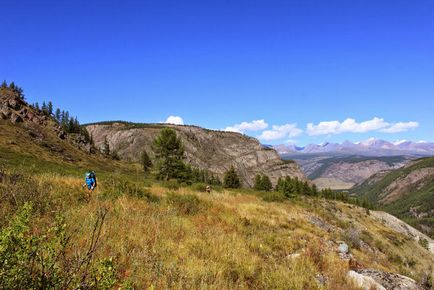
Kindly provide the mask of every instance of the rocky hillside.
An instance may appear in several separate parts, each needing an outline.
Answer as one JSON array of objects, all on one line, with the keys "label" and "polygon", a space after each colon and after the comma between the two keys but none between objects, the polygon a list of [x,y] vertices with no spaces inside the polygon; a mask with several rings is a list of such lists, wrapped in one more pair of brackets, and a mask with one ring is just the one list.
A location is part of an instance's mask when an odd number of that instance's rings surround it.
[{"label": "rocky hillside", "polygon": [[295,162],[282,160],[274,149],[265,148],[255,139],[238,133],[209,130],[194,126],[179,126],[163,124],[134,124],[122,122],[108,122],[86,125],[87,129],[91,135],[97,148],[102,146],[107,139],[111,152],[115,151],[119,157],[125,160],[139,161],[141,153],[145,150],[152,155],[152,142],[162,128],[167,127],[173,128],[181,138],[185,148],[185,155],[186,161],[199,168],[207,170],[222,177],[225,171],[234,165],[242,179],[244,186],[252,187],[254,176],[259,173],[268,175],[274,185],[279,177],[290,176],[305,179],[304,175]]},{"label": "rocky hillside", "polygon": [[434,237],[434,157],[420,159],[412,162],[400,169],[387,172],[381,172],[373,176],[361,184],[355,187],[351,191],[352,193],[358,195],[376,203],[379,207],[397,216]]},{"label": "rocky hillside", "polygon": [[304,154],[302,155],[293,155],[283,157],[293,158],[301,167],[304,172],[319,188],[348,189],[381,171],[396,169],[401,167],[411,160],[407,156],[374,157],[351,155],[337,155],[337,156],[322,154]]},{"label": "rocky hillside", "polygon": [[[14,124],[27,129],[27,133],[22,137],[27,138],[28,142],[34,141],[39,144],[50,147],[50,145],[53,152],[59,152],[62,146],[56,146],[52,143],[57,143],[62,139],[79,149],[88,153],[92,153],[93,152],[91,144],[81,134],[67,134],[53,117],[43,113],[41,110],[36,109],[25,101],[19,91],[6,87],[0,87],[0,120],[4,120],[4,124]],[[57,140],[51,142],[52,137]],[[50,143],[46,141],[50,139]]]}]

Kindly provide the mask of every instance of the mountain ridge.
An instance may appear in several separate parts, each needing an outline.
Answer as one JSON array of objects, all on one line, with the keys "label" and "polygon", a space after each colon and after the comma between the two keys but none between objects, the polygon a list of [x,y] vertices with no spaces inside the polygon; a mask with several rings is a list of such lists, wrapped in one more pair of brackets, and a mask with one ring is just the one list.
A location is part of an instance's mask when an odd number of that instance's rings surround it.
[{"label": "mountain ridge", "polygon": [[434,142],[425,142],[403,141],[394,143],[379,139],[371,138],[363,141],[354,143],[347,140],[341,143],[334,143],[328,142],[321,144],[309,144],[303,147],[298,147],[292,144],[286,145],[282,144],[272,146],[278,151],[280,155],[295,154],[318,153],[339,153],[372,156],[382,156],[405,155],[428,156],[434,156]]},{"label": "mountain ridge", "polygon": [[96,147],[101,147],[107,139],[110,149],[116,152],[119,157],[126,160],[139,161],[141,152],[145,150],[152,155],[152,142],[162,128],[173,128],[184,143],[186,161],[199,169],[205,169],[221,178],[232,165],[236,168],[244,186],[253,187],[253,180],[256,174],[267,174],[274,186],[277,182],[278,178],[287,176],[296,177],[302,180],[307,179],[299,167],[294,161],[283,161],[275,150],[264,146],[255,138],[238,133],[205,129],[197,126],[165,124],[159,123],[155,124],[120,122],[109,121],[90,124],[85,125],[93,140]]}]

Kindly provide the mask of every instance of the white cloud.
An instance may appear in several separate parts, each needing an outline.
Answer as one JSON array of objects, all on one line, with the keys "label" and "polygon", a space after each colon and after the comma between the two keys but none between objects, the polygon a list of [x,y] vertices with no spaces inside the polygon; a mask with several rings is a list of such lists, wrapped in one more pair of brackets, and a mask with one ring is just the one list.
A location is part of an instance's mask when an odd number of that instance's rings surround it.
[{"label": "white cloud", "polygon": [[386,122],[383,118],[374,117],[373,119],[358,123],[355,119],[348,118],[342,122],[336,121],[325,121],[321,122],[316,125],[312,123],[307,123],[307,131],[308,135],[312,136],[317,135],[328,135],[344,133],[363,133],[373,131],[378,131],[386,133],[394,133],[401,132],[416,128],[419,124],[416,122],[406,122],[390,123]]},{"label": "white cloud", "polygon": [[317,126],[312,123],[307,124],[307,133],[312,136],[315,135],[320,135],[337,134],[349,132],[356,133],[362,133],[370,131],[375,131],[389,126],[389,123],[385,122],[382,118],[375,117],[371,120],[358,123],[355,119],[348,118],[342,122],[336,121],[328,121],[320,122]]},{"label": "white cloud", "polygon": [[417,128],[419,125],[419,123],[417,122],[412,121],[408,122],[400,122],[393,124],[390,126],[379,131],[386,133],[395,133],[402,132]]},{"label": "white cloud", "polygon": [[183,118],[182,118],[178,116],[170,116],[166,119],[167,120],[161,123],[163,123],[179,125],[184,125],[184,121]]},{"label": "white cloud", "polygon": [[246,131],[259,131],[268,128],[268,124],[262,119],[263,120],[254,120],[250,122],[242,122],[242,123],[231,126],[225,128],[224,131],[230,131],[234,132],[243,133]]},{"label": "white cloud", "polygon": [[258,136],[258,138],[265,141],[269,141],[278,140],[290,137],[294,137],[299,135],[303,132],[301,129],[297,128],[297,124],[293,123],[295,124],[274,125],[272,126],[272,130],[266,130],[262,132],[260,136]]}]

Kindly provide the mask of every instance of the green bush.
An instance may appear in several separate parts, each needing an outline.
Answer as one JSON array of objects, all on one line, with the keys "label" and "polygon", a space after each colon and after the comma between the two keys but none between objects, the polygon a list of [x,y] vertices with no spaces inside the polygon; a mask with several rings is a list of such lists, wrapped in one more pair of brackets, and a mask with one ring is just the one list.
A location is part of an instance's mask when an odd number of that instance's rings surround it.
[{"label": "green bush", "polygon": [[98,213],[90,245],[86,253],[75,253],[71,258],[66,254],[70,252],[69,245],[70,238],[66,232],[66,224],[64,218],[57,217],[55,223],[47,229],[43,229],[37,234],[31,231],[30,220],[33,208],[32,203],[25,203],[11,220],[9,224],[0,230],[0,289],[66,289],[78,287],[84,289],[110,289],[117,283],[113,262],[110,258],[99,261],[94,261],[94,256],[107,211]]},{"label": "green bush", "polygon": [[170,190],[175,191],[179,189],[180,187],[180,185],[178,181],[174,179],[169,179],[171,180],[164,181],[162,184],[162,186]]},{"label": "green bush", "polygon": [[428,240],[424,238],[420,238],[419,240],[419,244],[424,248],[428,250],[429,248],[429,244]]},{"label": "green bush", "polygon": [[205,205],[196,195],[189,194],[183,195],[177,194],[170,192],[168,193],[167,194],[167,203],[175,208],[180,214],[189,215],[193,215],[199,212]]},{"label": "green bush", "polygon": [[281,191],[269,191],[267,192],[262,192],[260,195],[263,200],[269,202],[282,202],[287,199],[286,198]]},{"label": "green bush", "polygon": [[204,192],[206,191],[207,185],[204,183],[194,183],[192,187],[195,191]]}]

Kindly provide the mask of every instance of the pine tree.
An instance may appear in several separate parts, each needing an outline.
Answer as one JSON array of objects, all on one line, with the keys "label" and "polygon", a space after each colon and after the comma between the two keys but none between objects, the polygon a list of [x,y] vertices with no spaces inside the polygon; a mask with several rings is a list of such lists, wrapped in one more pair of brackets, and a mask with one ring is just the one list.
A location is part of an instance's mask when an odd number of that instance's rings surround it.
[{"label": "pine tree", "polygon": [[34,105],[35,109],[39,111],[40,109],[39,104],[37,101]]},{"label": "pine tree", "polygon": [[44,114],[47,114],[47,106],[45,102],[46,101],[43,101],[41,109]]},{"label": "pine tree", "polygon": [[55,112],[55,118],[59,124],[61,121],[61,112],[59,108],[57,108]]},{"label": "pine tree", "polygon": [[6,80],[4,80],[1,85],[1,88],[7,88],[8,86]]},{"label": "pine tree", "polygon": [[176,131],[170,128],[165,128],[160,131],[160,133],[154,140],[153,144],[153,148],[155,155],[156,160],[157,176],[158,179],[168,180],[174,178],[184,179],[185,177],[184,172],[185,174],[186,167],[183,161],[184,149],[180,138],[176,136]]},{"label": "pine tree", "polygon": [[49,101],[47,107],[47,111],[48,115],[51,115],[49,116],[53,115],[53,105],[51,101]]},{"label": "pine tree", "polygon": [[262,190],[262,185],[261,180],[262,182],[261,175],[259,174],[257,174],[254,179],[254,189],[257,190]]},{"label": "pine tree", "polygon": [[234,166],[230,166],[232,167],[227,171],[226,172],[224,176],[224,186],[227,188],[240,188],[241,186],[240,180]]},{"label": "pine tree", "polygon": [[102,154],[104,154],[106,157],[110,156],[110,147],[108,142],[107,137],[106,137],[102,146],[101,150]]},{"label": "pine tree", "polygon": [[272,184],[268,176],[267,175],[263,175],[261,179],[261,187],[262,189],[260,190],[269,191],[272,189]]},{"label": "pine tree", "polygon": [[152,162],[146,150],[143,150],[142,154],[141,155],[141,162],[143,167],[143,171],[147,174],[152,166]]},{"label": "pine tree", "polygon": [[72,117],[71,116],[68,122],[68,132],[70,133],[74,133],[74,118]]}]

